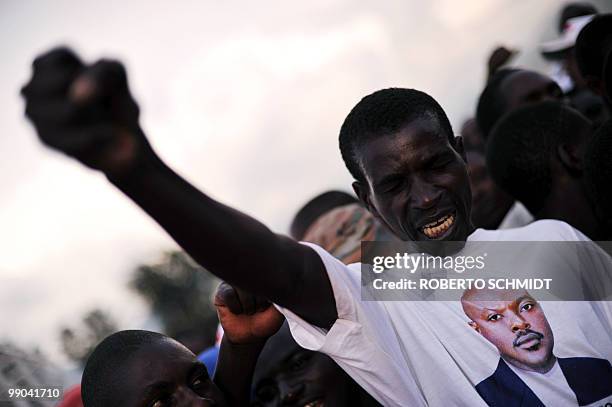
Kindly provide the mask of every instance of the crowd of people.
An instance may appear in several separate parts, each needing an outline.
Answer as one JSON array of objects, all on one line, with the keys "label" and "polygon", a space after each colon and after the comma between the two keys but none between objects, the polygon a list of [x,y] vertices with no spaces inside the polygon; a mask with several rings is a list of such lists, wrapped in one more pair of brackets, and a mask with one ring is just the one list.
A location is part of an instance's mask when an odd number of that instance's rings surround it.
[{"label": "crowd of people", "polygon": [[[354,194],[331,190],[312,199],[298,211],[290,227],[290,236],[274,233],[258,221],[212,199],[176,174],[156,155],[138,121],[139,107],[130,94],[124,69],[118,62],[105,60],[87,66],[69,49],[54,49],[34,60],[32,78],[23,89],[27,114],[43,143],[98,171],[157,222],[195,261],[223,280],[213,300],[224,332],[209,368],[181,343],[160,333],[137,330],[120,331],[103,340],[88,359],[81,382],[81,401],[85,407],[250,406],[443,406],[612,406],[612,300],[540,303],[526,290],[483,291],[466,289],[459,301],[363,301],[361,271],[362,241],[461,242],[521,241],[583,242],[612,240],[612,198],[608,185],[612,177],[612,14],[600,14],[588,3],[569,4],[560,12],[559,39],[541,45],[542,55],[558,67],[553,77],[525,68],[507,67],[516,51],[500,47],[490,55],[487,78],[472,117],[456,136],[444,110],[433,98],[418,89],[386,88],[363,97],[350,112],[339,130],[340,153],[353,179]],[[604,265],[604,280],[583,281],[585,290],[594,292],[612,281],[612,259],[603,250],[597,264]],[[528,259],[517,258],[508,268],[521,268]]]}]

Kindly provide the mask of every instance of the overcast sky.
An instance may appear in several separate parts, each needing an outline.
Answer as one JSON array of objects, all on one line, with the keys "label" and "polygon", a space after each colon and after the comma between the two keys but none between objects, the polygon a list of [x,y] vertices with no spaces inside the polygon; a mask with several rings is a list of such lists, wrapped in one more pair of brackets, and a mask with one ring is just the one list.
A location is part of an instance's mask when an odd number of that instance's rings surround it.
[{"label": "overcast sky", "polygon": [[30,74],[30,63],[37,54],[59,44],[71,45],[88,62],[103,56],[121,59],[127,67],[131,88],[141,106],[143,126],[157,151],[171,166],[209,194],[260,219],[277,231],[284,233],[293,214],[309,197],[331,188],[349,189],[351,180],[341,160],[337,145],[338,129],[349,110],[362,96],[388,86],[414,87],[432,94],[446,109],[456,130],[471,113],[484,78],[486,56],[497,43],[521,49],[517,64],[546,69],[537,54],[537,42],[554,37],[553,25],[563,1],[472,0],[396,1],[311,0],[307,1],[130,1],[56,0],[52,2],[5,0],[0,3],[0,29],[2,60],[0,67],[0,226],[0,338],[10,338],[25,347],[39,346],[55,360],[64,363],[58,352],[58,325],[75,322],[85,311],[97,306],[109,311],[125,329],[142,327],[148,319],[144,305],[124,286],[135,264],[157,260],[160,252],[177,247],[160,229],[101,176],[41,146],[23,115],[23,104],[17,93]]}]

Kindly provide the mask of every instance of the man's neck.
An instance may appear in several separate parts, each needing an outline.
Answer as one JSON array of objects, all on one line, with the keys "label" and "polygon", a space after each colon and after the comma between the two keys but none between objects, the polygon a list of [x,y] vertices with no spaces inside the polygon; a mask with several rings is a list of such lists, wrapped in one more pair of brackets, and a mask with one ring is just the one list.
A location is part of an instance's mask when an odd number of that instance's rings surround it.
[{"label": "man's neck", "polygon": [[544,365],[538,366],[530,366],[513,359],[508,359],[501,357],[507,364],[512,366],[523,371],[532,372],[536,372],[542,374],[548,373],[554,366],[557,361],[557,357],[553,354],[546,362]]}]

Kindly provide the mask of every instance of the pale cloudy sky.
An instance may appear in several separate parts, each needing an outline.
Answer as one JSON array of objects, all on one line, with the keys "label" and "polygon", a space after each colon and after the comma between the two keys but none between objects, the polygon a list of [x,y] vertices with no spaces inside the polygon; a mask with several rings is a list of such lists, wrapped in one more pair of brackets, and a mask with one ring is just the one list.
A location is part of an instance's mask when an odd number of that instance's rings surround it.
[{"label": "pale cloudy sky", "polygon": [[25,347],[39,346],[61,364],[57,341],[59,323],[74,323],[83,312],[97,305],[110,311],[123,328],[142,326],[148,318],[144,305],[124,287],[130,272],[137,263],[155,260],[160,251],[176,247],[160,229],[100,176],[41,146],[23,115],[18,91],[29,75],[29,63],[39,53],[58,44],[70,44],[89,62],[105,55],[121,59],[127,67],[132,90],[141,104],[143,125],[156,149],[177,170],[209,194],[260,219],[279,232],[286,231],[291,216],[300,205],[315,194],[330,188],[350,189],[350,179],[342,163],[337,146],[337,132],[347,112],[364,94],[389,86],[416,87],[433,95],[446,109],[456,129],[471,114],[485,74],[485,60],[492,47],[502,43],[521,49],[517,64],[543,69],[543,62],[537,55],[536,43],[554,36],[553,21],[563,2],[559,0],[382,1],[316,0],[297,2],[266,0],[252,2],[199,0],[176,2],[142,0],[130,1],[56,0],[52,2],[5,0],[0,3],[0,32],[3,61],[0,67],[0,194],[0,338],[10,338]]}]

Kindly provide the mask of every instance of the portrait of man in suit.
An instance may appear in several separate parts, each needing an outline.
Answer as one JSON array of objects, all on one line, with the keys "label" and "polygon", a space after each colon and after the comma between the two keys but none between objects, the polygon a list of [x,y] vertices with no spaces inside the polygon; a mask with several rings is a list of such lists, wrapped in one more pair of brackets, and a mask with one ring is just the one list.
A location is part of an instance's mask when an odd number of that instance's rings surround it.
[{"label": "portrait of man in suit", "polygon": [[476,385],[476,390],[489,406],[524,406],[569,405],[584,406],[600,401],[612,401],[612,366],[608,360],[590,357],[559,358],[554,355],[554,335],[541,305],[526,290],[478,290],[474,289],[465,291],[461,299],[463,310],[470,320],[468,324],[497,348],[500,354],[500,360],[494,373]]}]

